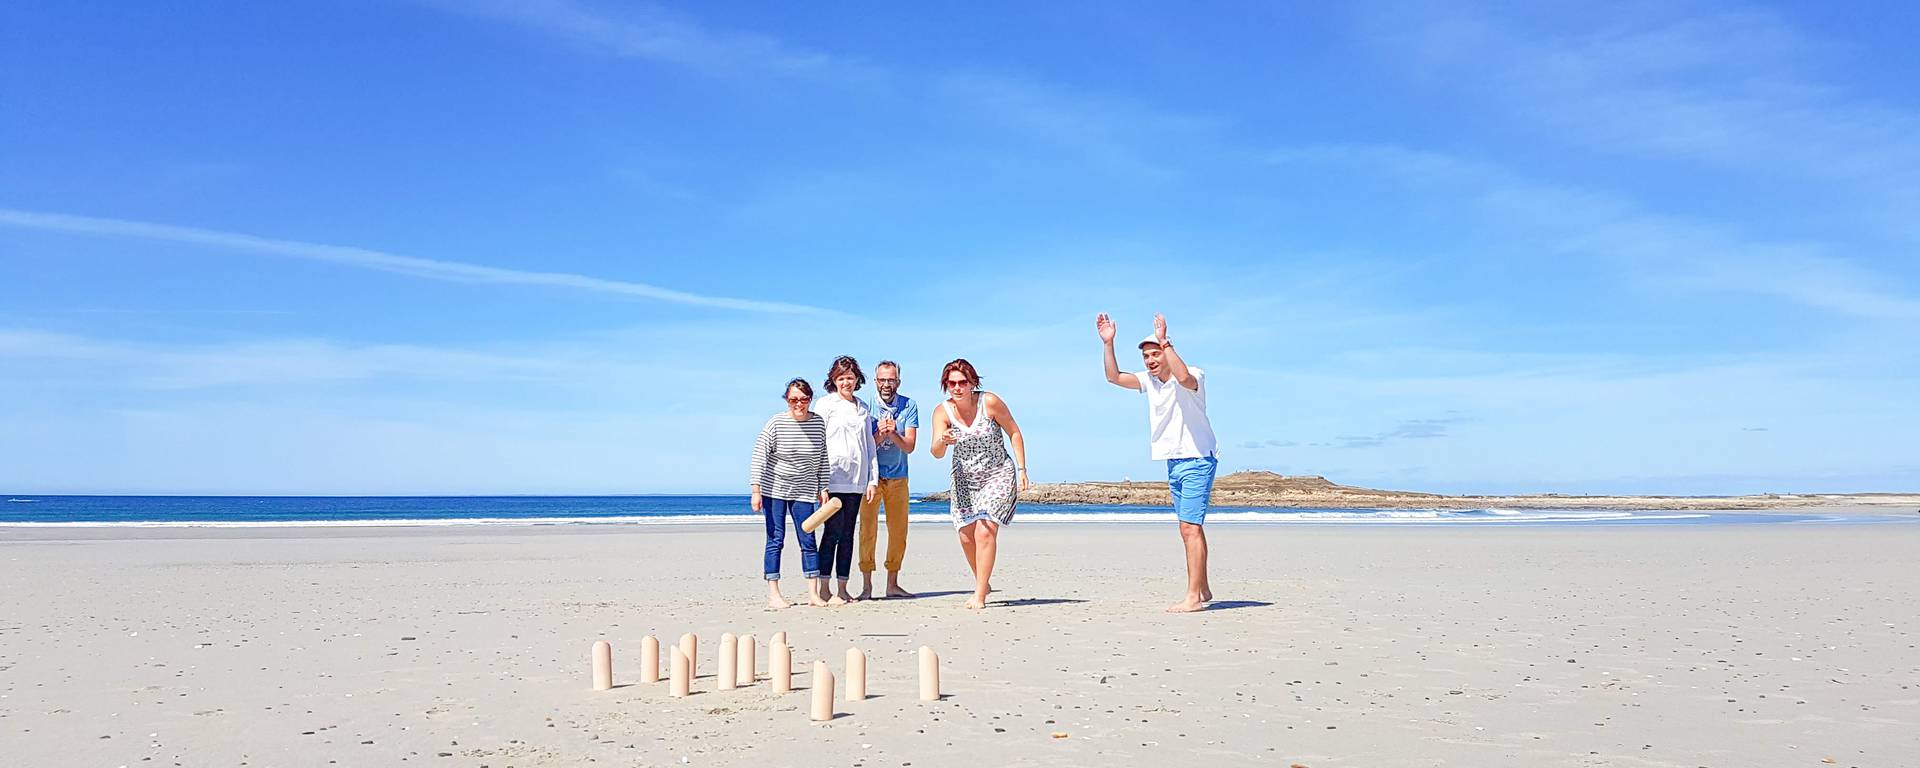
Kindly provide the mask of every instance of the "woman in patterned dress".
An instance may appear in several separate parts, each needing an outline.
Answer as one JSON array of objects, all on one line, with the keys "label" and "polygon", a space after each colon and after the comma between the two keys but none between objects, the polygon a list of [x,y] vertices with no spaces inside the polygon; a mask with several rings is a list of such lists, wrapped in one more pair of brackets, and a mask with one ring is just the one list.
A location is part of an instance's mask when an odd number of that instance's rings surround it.
[{"label": "woman in patterned dress", "polygon": [[[934,414],[930,428],[935,437],[931,455],[942,459],[949,448],[953,449],[951,511],[963,551],[976,578],[976,591],[966,604],[969,609],[983,608],[990,589],[990,579],[996,556],[999,527],[1012,523],[1019,491],[1028,488],[1023,436],[1006,403],[993,393],[977,390],[981,378],[966,359],[956,359],[943,368],[942,381],[950,396]],[[1010,439],[1013,451],[1010,457],[1003,435]]]}]

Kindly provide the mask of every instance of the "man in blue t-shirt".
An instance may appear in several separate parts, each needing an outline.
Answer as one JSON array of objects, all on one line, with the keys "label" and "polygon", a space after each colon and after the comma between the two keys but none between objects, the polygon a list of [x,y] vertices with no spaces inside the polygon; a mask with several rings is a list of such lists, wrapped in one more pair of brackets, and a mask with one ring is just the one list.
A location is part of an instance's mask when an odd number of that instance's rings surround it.
[{"label": "man in blue t-shirt", "polygon": [[884,507],[888,542],[885,563],[887,574],[886,597],[910,597],[914,596],[899,586],[898,578],[905,550],[908,530],[908,455],[914,450],[919,419],[917,405],[908,397],[899,393],[900,369],[894,361],[884,360],[875,367],[875,384],[880,397],[873,403],[873,423],[879,474],[878,503],[861,505],[858,538],[863,587],[858,599],[871,599],[880,507]]}]

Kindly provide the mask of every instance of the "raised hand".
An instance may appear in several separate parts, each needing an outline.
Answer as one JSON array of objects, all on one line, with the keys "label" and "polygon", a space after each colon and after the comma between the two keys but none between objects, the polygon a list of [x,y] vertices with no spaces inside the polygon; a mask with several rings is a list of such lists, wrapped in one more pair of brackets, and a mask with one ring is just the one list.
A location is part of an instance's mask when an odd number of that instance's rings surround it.
[{"label": "raised hand", "polygon": [[1167,329],[1166,322],[1163,315],[1156,313],[1154,317],[1154,331],[1155,337],[1158,343],[1165,345],[1167,341]]},{"label": "raised hand", "polygon": [[1113,343],[1116,333],[1116,327],[1108,315],[1104,313],[1099,313],[1096,318],[1096,327],[1099,335],[1103,342],[1109,344]]}]

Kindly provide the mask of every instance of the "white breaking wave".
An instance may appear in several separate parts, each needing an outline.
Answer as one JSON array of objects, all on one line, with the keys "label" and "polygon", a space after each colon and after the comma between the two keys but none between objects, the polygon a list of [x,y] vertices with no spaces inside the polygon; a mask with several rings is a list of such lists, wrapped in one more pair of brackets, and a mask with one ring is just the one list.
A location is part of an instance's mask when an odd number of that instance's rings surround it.
[{"label": "white breaking wave", "polygon": [[[1589,522],[1619,520],[1671,520],[1709,517],[1704,513],[1651,514],[1619,510],[1578,511],[1556,510],[1507,511],[1490,516],[1472,514],[1480,510],[1395,509],[1385,510],[1269,511],[1234,511],[1212,512],[1207,515],[1207,523],[1389,524],[1436,523],[1459,524],[1495,524],[1541,522]],[[1071,522],[1098,523],[1164,523],[1175,521],[1174,513],[1050,513],[1015,519],[1018,522],[1066,523]]]},{"label": "white breaking wave", "polygon": [[677,525],[697,524],[761,523],[760,519],[735,515],[672,515],[668,516],[620,516],[598,517],[394,519],[246,521],[75,521],[53,522],[0,522],[0,527],[57,528],[279,528],[344,528],[545,525],[618,524]]},{"label": "white breaking wave", "polygon": [[[1221,511],[1208,514],[1208,523],[1283,524],[1456,524],[1561,523],[1695,519],[1709,517],[1707,513],[1639,513],[1623,510],[1480,510],[1396,509],[1382,510],[1260,511]],[[0,527],[47,528],[360,528],[403,527],[631,525],[655,526],[704,525],[763,525],[760,517],[741,515],[654,515],[591,517],[398,519],[247,521],[124,521],[0,522]],[[1015,517],[1015,524],[1093,524],[1118,523],[1164,524],[1175,521],[1170,512],[1048,512]],[[909,517],[913,523],[948,523],[951,519],[947,514],[916,514]]]}]

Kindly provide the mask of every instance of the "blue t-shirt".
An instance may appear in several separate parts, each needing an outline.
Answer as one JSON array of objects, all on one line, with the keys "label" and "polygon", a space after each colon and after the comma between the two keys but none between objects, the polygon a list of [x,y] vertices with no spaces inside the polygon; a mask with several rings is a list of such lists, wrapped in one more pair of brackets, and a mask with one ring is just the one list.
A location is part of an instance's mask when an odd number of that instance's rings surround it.
[{"label": "blue t-shirt", "polygon": [[[919,427],[919,418],[917,406],[908,396],[897,394],[891,404],[886,403],[883,398],[877,398],[873,401],[871,410],[877,434],[879,420],[890,417],[895,421],[895,431],[903,434],[907,429]],[[880,479],[907,478],[909,469],[908,454],[892,442],[877,443],[877,456]]]}]

